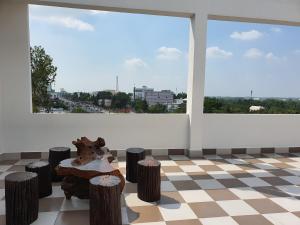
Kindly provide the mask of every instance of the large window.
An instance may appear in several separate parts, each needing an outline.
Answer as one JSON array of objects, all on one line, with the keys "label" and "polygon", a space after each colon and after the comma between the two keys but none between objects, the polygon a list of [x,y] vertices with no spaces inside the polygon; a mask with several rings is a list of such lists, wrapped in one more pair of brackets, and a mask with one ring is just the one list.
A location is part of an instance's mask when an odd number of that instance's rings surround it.
[{"label": "large window", "polygon": [[32,81],[32,94],[33,112],[42,113],[118,113],[122,112],[131,113],[185,113],[186,103],[186,89],[187,83],[189,18],[181,18],[88,10],[62,8],[30,5],[30,33]]},{"label": "large window", "polygon": [[300,28],[295,26],[281,26],[277,25],[220,21],[216,21],[210,20],[208,24],[206,63],[205,99],[204,108],[204,113],[300,113],[300,41]]}]

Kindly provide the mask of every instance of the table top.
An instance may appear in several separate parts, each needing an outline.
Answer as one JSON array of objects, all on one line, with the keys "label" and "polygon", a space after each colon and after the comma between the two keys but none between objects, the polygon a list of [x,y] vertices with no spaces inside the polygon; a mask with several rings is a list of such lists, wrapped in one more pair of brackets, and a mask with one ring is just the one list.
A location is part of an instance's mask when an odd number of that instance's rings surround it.
[{"label": "table top", "polygon": [[72,162],[76,159],[74,158],[69,158],[71,159],[66,159],[60,162],[59,166],[63,168],[78,169],[76,170],[87,171],[94,171],[103,173],[110,172],[116,169],[106,160],[108,159],[97,159],[90,162],[84,165],[73,165],[73,163]]}]

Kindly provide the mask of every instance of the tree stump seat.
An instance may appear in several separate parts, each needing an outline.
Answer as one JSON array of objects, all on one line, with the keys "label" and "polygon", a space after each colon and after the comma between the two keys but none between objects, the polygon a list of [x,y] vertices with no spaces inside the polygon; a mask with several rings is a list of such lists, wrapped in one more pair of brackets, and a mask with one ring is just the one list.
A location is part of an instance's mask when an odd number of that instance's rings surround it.
[{"label": "tree stump seat", "polygon": [[35,221],[38,217],[39,203],[38,180],[38,176],[36,173],[26,172],[18,172],[7,175],[5,178],[5,194],[6,216],[6,225],[28,225]]},{"label": "tree stump seat", "polygon": [[70,148],[66,147],[54,147],[49,149],[49,157],[48,159],[50,166],[51,175],[52,181],[57,182],[62,181],[63,177],[64,176],[58,176],[55,169],[59,164],[61,161],[67,159],[71,157],[71,152]]},{"label": "tree stump seat", "polygon": [[98,176],[90,179],[90,225],[122,225],[121,206],[120,198],[121,196],[121,190],[120,185],[121,181],[119,177],[107,175],[103,176]]},{"label": "tree stump seat", "polygon": [[145,150],[142,148],[128,148],[126,151],[126,180],[131,181],[129,182],[136,183],[137,181],[137,165],[138,161],[145,159]]},{"label": "tree stump seat", "polygon": [[138,180],[137,184],[138,196],[141,200],[148,202],[150,202],[159,201],[161,196],[161,188],[160,190],[161,184],[160,169],[161,165],[160,162],[152,158],[147,158],[149,159],[142,160],[138,162]]},{"label": "tree stump seat", "polygon": [[37,161],[39,162],[34,162],[29,164],[25,166],[25,171],[37,173],[38,177],[39,197],[40,198],[42,198],[48,196],[52,194],[52,189],[51,178],[50,165],[48,162],[42,161]]}]

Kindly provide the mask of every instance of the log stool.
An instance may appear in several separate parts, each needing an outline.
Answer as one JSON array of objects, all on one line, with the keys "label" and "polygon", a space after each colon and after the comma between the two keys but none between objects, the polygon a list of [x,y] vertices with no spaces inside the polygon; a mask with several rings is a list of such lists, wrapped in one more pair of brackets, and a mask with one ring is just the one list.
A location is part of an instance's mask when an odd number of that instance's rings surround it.
[{"label": "log stool", "polygon": [[39,194],[39,198],[45,197],[51,195],[52,193],[51,175],[50,170],[50,166],[48,162],[42,161],[37,161],[39,162],[34,162],[29,164],[25,166],[25,171],[37,173],[38,177]]},{"label": "log stool", "polygon": [[138,183],[137,181],[138,197],[142,200],[148,202],[152,202],[160,200],[161,193],[160,190],[161,183],[160,170],[161,165],[159,161],[158,161],[154,159],[150,158],[148,159],[142,160],[138,162],[138,167],[137,165],[138,173]]},{"label": "log stool", "polygon": [[121,201],[120,203],[121,191],[120,184],[121,180],[117,176],[106,175],[102,176],[98,176],[90,179],[90,225],[122,225],[121,208]]},{"label": "log stool", "polygon": [[132,182],[132,183],[136,183],[137,181],[137,162],[141,160],[145,159],[145,150],[142,148],[128,148],[126,151],[126,180]]},{"label": "log stool", "polygon": [[26,172],[18,172],[7,175],[5,178],[5,193],[6,215],[6,225],[29,225],[38,218],[39,203],[38,182],[38,177],[36,173]]},{"label": "log stool", "polygon": [[64,147],[55,147],[49,149],[49,156],[48,160],[50,165],[51,177],[54,182],[62,181],[63,177],[64,176],[58,176],[55,170],[56,167],[62,160],[67,159],[71,157],[71,153],[70,148]]}]

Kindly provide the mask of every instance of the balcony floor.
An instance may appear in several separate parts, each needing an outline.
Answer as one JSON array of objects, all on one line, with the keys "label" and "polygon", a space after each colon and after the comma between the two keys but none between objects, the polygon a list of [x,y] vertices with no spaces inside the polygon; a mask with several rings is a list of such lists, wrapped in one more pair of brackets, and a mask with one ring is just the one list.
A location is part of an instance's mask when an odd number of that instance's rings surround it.
[{"label": "balcony floor", "polygon": [[[122,210],[123,224],[158,225],[251,225],[255,224],[264,225],[300,225],[300,155],[294,154],[265,154],[262,155],[207,156],[201,159],[190,159],[184,156],[157,157],[161,162],[162,168],[161,172],[162,178],[162,197],[159,203],[147,203],[137,199],[136,184],[126,183],[122,199]],[[38,220],[32,224],[37,225],[80,225],[89,224],[89,200],[80,200],[74,197],[70,200],[65,200],[64,195],[58,183],[53,183],[53,195],[46,198],[40,199],[40,212]],[[24,165],[33,160],[25,159],[17,161],[0,161],[0,225],[5,224],[4,177],[12,171],[24,171]],[[123,158],[113,164],[125,173],[125,163]]]}]

